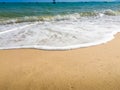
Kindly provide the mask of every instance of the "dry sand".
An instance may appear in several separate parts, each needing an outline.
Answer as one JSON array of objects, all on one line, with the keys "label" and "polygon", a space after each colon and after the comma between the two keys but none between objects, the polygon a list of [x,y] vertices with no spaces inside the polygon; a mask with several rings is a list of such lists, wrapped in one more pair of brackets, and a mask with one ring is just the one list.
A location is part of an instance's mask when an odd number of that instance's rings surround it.
[{"label": "dry sand", "polygon": [[64,51],[47,51],[31,49],[27,49],[7,50],[0,50],[0,90],[120,90],[120,34],[118,34],[116,38],[108,43],[103,45],[93,46],[95,47],[83,48],[74,50]]}]

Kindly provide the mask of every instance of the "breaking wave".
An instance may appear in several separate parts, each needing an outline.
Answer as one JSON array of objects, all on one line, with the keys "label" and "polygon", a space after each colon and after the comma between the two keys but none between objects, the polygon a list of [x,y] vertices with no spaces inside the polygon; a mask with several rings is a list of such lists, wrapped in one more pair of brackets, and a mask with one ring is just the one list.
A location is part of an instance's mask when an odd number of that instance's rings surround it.
[{"label": "breaking wave", "polygon": [[96,12],[91,14],[89,13],[85,13],[84,15],[80,13],[77,13],[65,15],[58,15],[50,17],[26,17],[23,19],[17,19],[11,22],[15,23],[13,24],[4,24],[6,25],[1,24],[0,27],[0,49],[4,49],[23,48],[34,48],[38,49],[55,50],[65,50],[83,47],[85,47],[102,44],[107,42],[113,39],[115,34],[118,32],[120,32],[120,19],[119,12],[111,11],[112,10],[108,10],[101,13],[100,12],[98,13]]},{"label": "breaking wave", "polygon": [[0,19],[0,25],[3,24],[12,24],[16,23],[29,22],[44,21],[55,21],[70,20],[75,20],[79,19],[83,17],[95,17],[110,16],[119,16],[120,15],[120,11],[119,10],[117,11],[113,11],[115,10],[107,9],[109,10],[98,11],[100,12],[95,11],[91,12],[85,12],[70,14],[61,15],[47,16],[28,16],[15,18],[11,19],[12,18],[8,19],[10,18],[6,19]]}]

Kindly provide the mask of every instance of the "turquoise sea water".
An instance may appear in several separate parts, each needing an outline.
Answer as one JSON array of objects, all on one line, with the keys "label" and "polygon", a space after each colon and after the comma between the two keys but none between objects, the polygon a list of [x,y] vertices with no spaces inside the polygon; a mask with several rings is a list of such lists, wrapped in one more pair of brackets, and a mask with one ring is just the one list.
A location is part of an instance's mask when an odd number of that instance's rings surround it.
[{"label": "turquoise sea water", "polygon": [[30,48],[47,49],[51,49],[51,50],[55,49],[60,50],[84,47],[101,44],[111,40],[113,39],[115,34],[120,31],[120,2],[75,2],[73,3],[59,3],[55,4],[49,3],[0,3],[0,47],[1,49],[22,48]]},{"label": "turquoise sea water", "polygon": [[[82,15],[80,16],[89,16],[96,15],[98,13],[104,13],[104,11],[109,9],[110,10],[116,11],[117,13],[117,10],[120,15],[120,3],[118,2],[109,2],[111,3],[103,2],[88,2],[90,3],[81,2],[77,3],[79,2],[76,3],[59,3],[55,4],[49,3],[0,3],[0,18],[1,20],[6,19],[14,19],[18,18],[21,19],[27,17],[37,17],[41,18],[46,17],[51,17],[57,15],[64,15],[78,13]],[[115,14],[111,12],[112,13],[107,13],[110,14]]]}]

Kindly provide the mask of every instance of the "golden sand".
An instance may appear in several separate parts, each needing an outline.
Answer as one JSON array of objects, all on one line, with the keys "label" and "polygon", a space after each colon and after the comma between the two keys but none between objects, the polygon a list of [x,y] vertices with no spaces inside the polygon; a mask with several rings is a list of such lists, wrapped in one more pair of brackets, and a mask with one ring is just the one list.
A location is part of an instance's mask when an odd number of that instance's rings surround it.
[{"label": "golden sand", "polygon": [[26,49],[6,50],[0,50],[0,90],[120,90],[120,34],[118,34],[116,38],[108,43],[104,44],[105,45],[100,45],[87,48],[83,48],[74,50],[64,51],[48,51],[32,49]]}]

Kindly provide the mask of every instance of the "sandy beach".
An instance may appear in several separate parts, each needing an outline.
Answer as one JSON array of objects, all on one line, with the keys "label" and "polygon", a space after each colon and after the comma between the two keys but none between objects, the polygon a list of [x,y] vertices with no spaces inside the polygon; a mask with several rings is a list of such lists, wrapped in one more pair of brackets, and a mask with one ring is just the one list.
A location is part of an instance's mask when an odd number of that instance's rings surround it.
[{"label": "sandy beach", "polygon": [[6,50],[0,50],[0,90],[120,90],[120,34],[117,34],[116,38],[113,40],[105,44],[86,48],[82,48],[73,50],[63,51],[48,51],[33,49],[26,49]]}]

